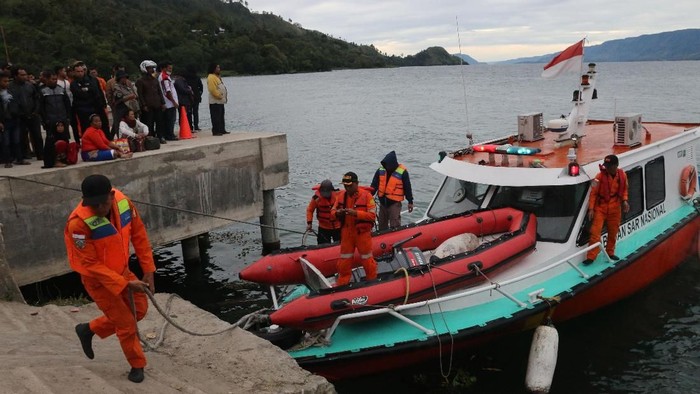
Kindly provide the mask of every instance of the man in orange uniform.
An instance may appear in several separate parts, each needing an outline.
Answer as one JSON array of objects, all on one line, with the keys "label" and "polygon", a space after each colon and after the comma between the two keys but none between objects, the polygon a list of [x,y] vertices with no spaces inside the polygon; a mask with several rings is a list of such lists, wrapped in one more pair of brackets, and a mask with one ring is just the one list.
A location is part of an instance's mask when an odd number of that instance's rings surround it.
[{"label": "man in orange uniform", "polygon": [[[592,182],[592,187],[589,199],[589,207],[588,212],[589,220],[592,220],[589,245],[600,242],[603,224],[606,224],[608,232],[607,243],[605,249],[612,260],[620,260],[615,254],[615,246],[621,220],[621,212],[627,213],[629,209],[628,198],[628,184],[625,172],[618,168],[619,161],[616,155],[609,155],[604,158],[603,166]],[[598,247],[589,251],[583,264],[588,266],[595,260],[600,250]]]},{"label": "man in orange uniform", "polygon": [[[128,379],[137,383],[143,381],[146,360],[137,333],[136,322],[145,316],[148,306],[148,300],[144,292],[147,288],[154,293],[154,277],[155,267],[151,248],[144,225],[132,202],[120,191],[112,188],[109,179],[102,175],[90,175],[83,180],[81,187],[83,195],[82,201],[69,216],[64,235],[70,265],[72,269],[80,274],[85,289],[104,314],[88,323],[78,324],[75,329],[87,358],[93,359],[92,338],[96,334],[102,339],[116,333],[124,353],[131,367]],[[142,282],[128,268],[130,241],[132,243],[144,274]],[[131,307],[132,295],[135,306],[136,320]]]},{"label": "man in orange uniform", "polygon": [[350,283],[355,248],[357,248],[361,258],[361,263],[364,268],[367,280],[377,279],[377,264],[373,257],[371,233],[376,217],[376,209],[374,200],[371,194],[364,189],[360,189],[357,175],[353,172],[349,172],[344,175],[342,180],[345,190],[339,192],[335,203],[331,210],[331,218],[337,218],[342,224],[341,231],[340,258],[337,264],[338,276],[337,283],[338,287]]},{"label": "man in orange uniform", "polygon": [[307,225],[307,231],[312,230],[312,225],[314,210],[318,220],[317,243],[322,244],[340,241],[340,221],[330,217],[330,211],[334,204],[336,199],[335,194],[336,190],[330,180],[326,179],[321,183],[308,205],[306,213]]}]

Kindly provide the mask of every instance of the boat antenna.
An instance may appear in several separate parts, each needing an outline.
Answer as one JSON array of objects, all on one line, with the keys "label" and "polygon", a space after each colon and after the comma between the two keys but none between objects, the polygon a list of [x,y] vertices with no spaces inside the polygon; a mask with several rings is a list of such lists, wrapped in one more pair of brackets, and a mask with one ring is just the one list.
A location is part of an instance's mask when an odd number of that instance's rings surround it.
[{"label": "boat antenna", "polygon": [[468,107],[468,102],[467,95],[465,78],[464,73],[464,62],[461,45],[460,28],[459,30],[458,16],[456,16],[456,25],[458,41],[460,64],[460,68],[463,90],[464,101],[465,109],[465,117],[467,129],[467,137],[469,141],[470,146],[472,145],[473,139],[472,133],[469,130],[470,124],[469,120]]}]

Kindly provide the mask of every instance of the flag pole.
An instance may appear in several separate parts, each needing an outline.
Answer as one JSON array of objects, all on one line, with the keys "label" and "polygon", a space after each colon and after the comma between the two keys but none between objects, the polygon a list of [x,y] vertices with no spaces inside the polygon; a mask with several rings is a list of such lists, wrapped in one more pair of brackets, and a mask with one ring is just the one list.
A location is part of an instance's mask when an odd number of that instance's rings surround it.
[{"label": "flag pole", "polygon": [[583,61],[585,57],[585,36],[582,40],[582,44],[581,46],[582,50],[580,66],[580,70],[578,80],[579,87],[578,88],[578,95],[576,98],[578,103],[579,102],[583,101],[582,99],[583,93],[583,89],[582,80],[584,65]]},{"label": "flag pole", "polygon": [[585,36],[582,40],[582,53],[580,71],[580,75],[583,75],[584,64],[583,61],[585,58],[585,44],[586,38]]}]

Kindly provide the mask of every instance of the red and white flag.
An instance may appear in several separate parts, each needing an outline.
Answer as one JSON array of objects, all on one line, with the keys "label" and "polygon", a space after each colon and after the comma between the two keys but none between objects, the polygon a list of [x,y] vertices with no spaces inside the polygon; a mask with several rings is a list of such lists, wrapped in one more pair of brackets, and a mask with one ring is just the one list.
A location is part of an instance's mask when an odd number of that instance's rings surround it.
[{"label": "red and white flag", "polygon": [[567,48],[555,57],[545,66],[541,76],[546,79],[553,79],[558,77],[562,74],[571,71],[578,72],[580,73],[582,69],[584,40],[582,40]]}]

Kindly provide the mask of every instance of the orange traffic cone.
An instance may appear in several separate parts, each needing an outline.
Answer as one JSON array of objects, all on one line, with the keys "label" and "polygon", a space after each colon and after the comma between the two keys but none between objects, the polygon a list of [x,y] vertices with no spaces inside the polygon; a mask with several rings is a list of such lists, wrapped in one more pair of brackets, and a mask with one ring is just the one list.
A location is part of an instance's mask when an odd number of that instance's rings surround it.
[{"label": "orange traffic cone", "polygon": [[192,133],[188,122],[186,109],[183,105],[180,108],[180,126],[179,139],[188,139],[195,138]]}]

